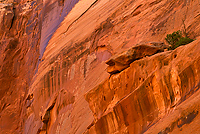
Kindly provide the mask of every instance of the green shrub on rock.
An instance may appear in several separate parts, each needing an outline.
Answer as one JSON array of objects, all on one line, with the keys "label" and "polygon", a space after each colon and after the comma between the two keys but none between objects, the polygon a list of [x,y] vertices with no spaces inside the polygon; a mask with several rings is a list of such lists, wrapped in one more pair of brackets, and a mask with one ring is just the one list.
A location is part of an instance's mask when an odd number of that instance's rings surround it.
[{"label": "green shrub on rock", "polygon": [[182,45],[184,45],[188,44],[194,40],[187,37],[183,37],[181,31],[180,30],[175,32],[174,32],[171,34],[167,34],[167,37],[165,39],[171,46],[167,49],[171,50],[176,49],[178,47]]}]

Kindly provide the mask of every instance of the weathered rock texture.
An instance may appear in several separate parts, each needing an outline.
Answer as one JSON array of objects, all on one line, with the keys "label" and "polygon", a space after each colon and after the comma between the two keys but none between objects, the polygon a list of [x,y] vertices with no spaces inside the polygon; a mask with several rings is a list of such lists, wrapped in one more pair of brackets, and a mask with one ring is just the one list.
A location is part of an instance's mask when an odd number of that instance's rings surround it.
[{"label": "weathered rock texture", "polygon": [[[97,133],[112,133],[116,132],[121,133],[140,133],[146,131],[148,127],[155,123],[167,113],[168,113],[170,109],[176,106],[181,103],[194,93],[200,88],[200,63],[199,65],[200,57],[200,41],[199,39],[194,42],[186,46],[177,48],[174,52],[166,52],[162,53],[133,62],[130,67],[118,74],[112,76],[104,82],[94,89],[89,91],[86,95],[86,99],[89,103],[92,111],[96,120],[94,126],[88,131],[94,134],[94,130]],[[194,112],[192,116],[197,116],[199,109],[198,107],[195,111],[191,111],[191,113]]]},{"label": "weathered rock texture", "polygon": [[[200,132],[199,123],[200,119],[199,114],[199,84],[200,38],[200,4],[198,0],[125,0],[83,0],[79,1],[67,0],[47,0],[43,1],[39,0],[9,0],[7,1],[1,1],[0,10],[0,57],[0,133],[23,133],[27,134],[34,133],[46,133],[50,134],[61,133],[77,134],[84,133],[166,133],[170,132],[177,133]],[[178,30],[182,30],[184,35],[196,40],[189,44],[178,48],[172,51],[167,51],[155,54],[158,51],[151,50],[135,59],[128,60],[118,71],[113,71],[119,73],[110,75],[107,71],[106,61],[110,61],[114,57],[120,57],[120,53],[130,48],[137,48],[137,44],[146,44],[146,42],[165,42],[166,35]],[[149,43],[150,48],[157,48],[155,43]],[[124,62],[120,60],[120,64]]]},{"label": "weathered rock texture", "polygon": [[[118,73],[125,69],[126,68],[130,66],[130,62],[131,63],[136,60],[138,60],[145,57],[146,56],[150,56],[159,52],[163,52],[165,47],[163,49],[163,43],[149,43],[150,45],[146,44],[141,44],[133,47],[117,55],[112,56],[109,60],[106,61],[106,64],[108,64],[107,72],[111,74]],[[152,45],[150,44],[154,44]]]},{"label": "weathered rock texture", "polygon": [[41,5],[34,1],[5,1],[1,1],[0,6],[0,133],[22,133],[23,131],[24,121],[25,117],[22,112],[26,106],[24,104],[25,96],[27,93],[32,79],[39,55],[38,50],[39,50],[40,34],[41,21],[40,17]]}]

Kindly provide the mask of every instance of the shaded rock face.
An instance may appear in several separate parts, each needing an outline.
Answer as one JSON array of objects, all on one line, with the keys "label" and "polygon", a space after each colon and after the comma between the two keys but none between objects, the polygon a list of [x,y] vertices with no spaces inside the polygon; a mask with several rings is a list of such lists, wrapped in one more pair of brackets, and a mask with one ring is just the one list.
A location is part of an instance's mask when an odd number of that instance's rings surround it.
[{"label": "shaded rock face", "polygon": [[[0,133],[22,133],[23,127],[23,121],[26,117],[24,119],[22,113],[24,105],[25,97],[29,86],[31,82],[39,55],[38,51],[39,47],[40,33],[40,29],[41,25],[40,16],[41,5],[38,3],[30,4],[34,2],[28,2],[24,1],[22,2],[4,1],[0,4],[1,6],[1,12],[0,16],[1,20],[0,45],[0,103],[0,124],[1,126]],[[30,6],[26,8],[28,3]]]},{"label": "shaded rock face", "polygon": [[[137,0],[91,0],[75,1],[61,0],[11,1],[1,1],[0,18],[1,22],[0,26],[4,28],[0,34],[0,101],[0,133],[46,133],[50,134],[61,133],[146,133],[191,132],[191,125],[198,134],[199,108],[198,98],[199,94],[199,47],[200,19],[199,12],[200,7],[199,2],[190,0],[186,1],[150,0],[145,1]],[[180,47],[173,51],[156,53],[162,51],[165,47],[164,42],[165,35],[181,29],[187,36],[196,40],[188,45]],[[107,66],[109,71],[112,75],[107,72]],[[144,42],[149,42],[144,45]]]},{"label": "shaded rock face", "polygon": [[64,18],[71,10],[78,1],[79,0],[55,0],[51,1],[47,0],[42,3],[43,5],[42,16],[42,26],[41,33],[40,50],[40,59],[41,59],[46,47],[47,46],[49,41],[61,23],[64,19]]},{"label": "shaded rock face", "polygon": [[[43,27],[44,21],[49,22],[42,18],[44,18],[45,10],[44,12],[45,3],[39,0],[26,1],[20,1],[6,0],[0,2],[0,129],[0,133],[22,133],[26,132],[25,123],[27,116],[25,113],[28,108],[27,113],[31,112],[30,111],[30,106],[34,100],[33,95],[27,95],[28,89],[31,84],[31,81],[34,75],[37,71],[38,61],[40,55],[41,43],[41,32],[44,28]],[[60,1],[53,1],[62,7],[58,9],[61,10],[65,3],[60,5]],[[57,27],[58,24],[56,24],[52,26]],[[50,32],[45,34],[52,34],[50,30]],[[27,100],[27,96],[31,96]],[[60,15],[64,18],[62,14]],[[49,23],[44,23],[47,25]],[[45,17],[47,19],[49,17]]]}]

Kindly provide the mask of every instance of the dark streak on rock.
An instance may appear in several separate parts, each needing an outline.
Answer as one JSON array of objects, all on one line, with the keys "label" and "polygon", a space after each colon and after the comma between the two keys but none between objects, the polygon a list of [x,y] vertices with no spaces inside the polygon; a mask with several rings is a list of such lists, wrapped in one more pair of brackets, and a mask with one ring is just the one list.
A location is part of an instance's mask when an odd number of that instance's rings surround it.
[{"label": "dark streak on rock", "polygon": [[76,19],[69,25],[65,32],[61,33],[64,34],[65,34],[73,24],[81,18],[93,5],[99,1],[97,0],[96,1],[92,3],[88,9],[86,10]]}]

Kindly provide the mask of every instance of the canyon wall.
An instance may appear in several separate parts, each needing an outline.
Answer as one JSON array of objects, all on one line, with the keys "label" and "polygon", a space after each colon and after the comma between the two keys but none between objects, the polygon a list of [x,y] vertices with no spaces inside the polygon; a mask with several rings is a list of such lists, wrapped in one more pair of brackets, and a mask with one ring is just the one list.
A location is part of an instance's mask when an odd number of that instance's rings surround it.
[{"label": "canyon wall", "polygon": [[[0,133],[12,133],[39,134],[46,133],[50,134],[61,133],[77,134],[86,133],[99,133],[103,134],[108,133],[173,133],[197,133],[200,131],[199,122],[199,105],[200,57],[200,1],[198,0],[125,0],[82,0],[78,1],[66,0],[37,0],[33,1],[11,0],[2,0],[0,6],[0,23],[1,21],[0,43]],[[170,51],[166,49],[168,45],[165,41],[166,35],[180,29],[184,35],[196,40],[189,44]],[[135,50],[134,53],[136,58],[131,60],[120,55],[125,54],[129,54],[131,49]]]}]

